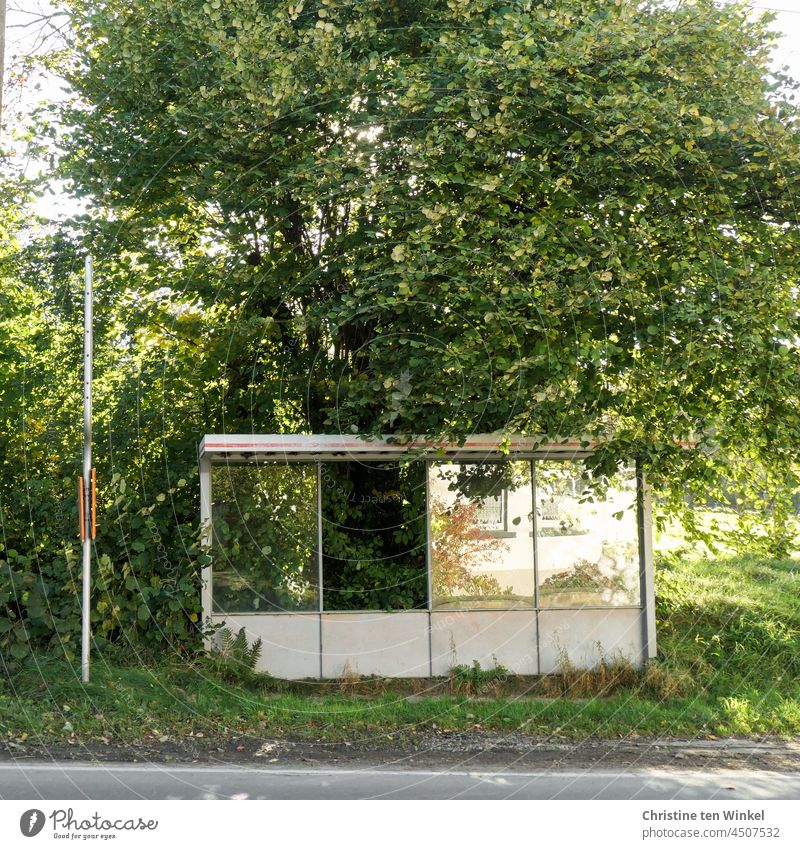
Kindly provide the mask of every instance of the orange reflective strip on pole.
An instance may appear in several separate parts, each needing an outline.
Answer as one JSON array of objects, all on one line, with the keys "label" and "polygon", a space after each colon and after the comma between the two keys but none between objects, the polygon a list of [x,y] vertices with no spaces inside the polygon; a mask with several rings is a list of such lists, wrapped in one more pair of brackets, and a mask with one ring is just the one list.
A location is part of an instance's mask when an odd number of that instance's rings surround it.
[{"label": "orange reflective strip on pole", "polygon": [[97,516],[96,493],[96,468],[91,468],[91,510],[92,532],[91,534],[93,541],[96,537],[96,524]]},{"label": "orange reflective strip on pole", "polygon": [[85,533],[86,529],[85,522],[85,511],[84,488],[84,482],[81,476],[78,480],[78,493],[79,515],[79,521],[80,537],[82,541],[85,539]]}]

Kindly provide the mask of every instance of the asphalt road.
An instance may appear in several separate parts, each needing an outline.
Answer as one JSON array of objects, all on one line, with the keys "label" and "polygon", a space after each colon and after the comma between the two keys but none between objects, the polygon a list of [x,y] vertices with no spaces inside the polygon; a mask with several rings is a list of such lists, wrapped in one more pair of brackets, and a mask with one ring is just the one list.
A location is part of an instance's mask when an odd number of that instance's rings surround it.
[{"label": "asphalt road", "polygon": [[124,800],[219,799],[557,799],[800,799],[800,775],[752,770],[603,770],[516,772],[492,771],[449,771],[358,769],[299,769],[143,764],[88,764],[20,761],[0,764],[0,799]]}]

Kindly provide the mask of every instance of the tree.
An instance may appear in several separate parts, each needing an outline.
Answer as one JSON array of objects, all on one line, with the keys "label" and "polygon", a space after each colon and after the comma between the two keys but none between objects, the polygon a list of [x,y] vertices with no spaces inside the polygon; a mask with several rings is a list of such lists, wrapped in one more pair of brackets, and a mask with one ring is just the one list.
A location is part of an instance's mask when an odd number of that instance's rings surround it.
[{"label": "tree", "polygon": [[[74,129],[66,143],[62,173],[106,212],[117,247],[151,267],[144,284],[169,289],[170,297],[222,315],[214,336],[200,339],[195,361],[219,362],[216,417],[230,427],[427,433],[456,439],[470,432],[497,430],[600,438],[608,447],[601,464],[636,455],[647,461],[654,479],[707,485],[734,451],[786,476],[798,437],[798,231],[794,200],[800,162],[793,90],[789,81],[768,72],[769,21],[752,19],[743,5],[691,0],[674,6],[629,0],[519,0],[269,1],[71,0],[74,33],[68,77],[78,96],[61,120]],[[698,448],[688,453],[675,444],[697,438]]]}]

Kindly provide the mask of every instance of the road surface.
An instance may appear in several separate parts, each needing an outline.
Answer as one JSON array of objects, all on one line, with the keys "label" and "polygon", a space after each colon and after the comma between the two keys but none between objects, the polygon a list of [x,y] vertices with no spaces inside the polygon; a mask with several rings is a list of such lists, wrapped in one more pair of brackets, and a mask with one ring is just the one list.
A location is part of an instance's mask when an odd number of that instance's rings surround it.
[{"label": "road surface", "polygon": [[299,769],[186,765],[41,762],[24,761],[0,763],[0,800],[146,799],[151,800],[192,799],[562,799],[800,799],[800,774],[757,770],[668,770],[664,769],[559,771],[545,770],[535,772],[318,768]]}]

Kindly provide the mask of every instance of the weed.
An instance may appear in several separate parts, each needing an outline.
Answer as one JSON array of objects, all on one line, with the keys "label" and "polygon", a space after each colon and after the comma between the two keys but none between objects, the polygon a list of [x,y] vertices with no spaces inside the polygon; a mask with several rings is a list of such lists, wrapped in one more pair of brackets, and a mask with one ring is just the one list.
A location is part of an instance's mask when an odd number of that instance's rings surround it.
[{"label": "weed", "polygon": [[509,675],[508,670],[504,667],[493,657],[494,667],[486,669],[482,668],[481,663],[475,659],[471,667],[466,665],[458,665],[451,667],[448,677],[450,692],[454,695],[476,696],[491,692],[495,694],[508,679]]},{"label": "weed", "polygon": [[620,654],[616,654],[609,659],[604,653],[599,642],[596,646],[601,661],[593,668],[578,668],[573,665],[565,651],[559,652],[559,668],[558,677],[560,681],[563,695],[575,698],[600,697],[607,696],[618,691],[632,688],[638,683],[639,675],[629,659]]},{"label": "weed", "polygon": [[241,628],[235,636],[230,629],[225,627],[219,630],[216,636],[216,643],[205,658],[204,664],[222,679],[233,683],[246,684],[262,684],[270,678],[267,674],[255,672],[262,651],[262,640],[258,637],[251,645],[248,641],[245,629]]},{"label": "weed", "polygon": [[668,663],[653,660],[647,664],[641,674],[635,689],[640,695],[660,700],[680,698],[686,695],[696,688],[696,681],[687,669],[671,667]]},{"label": "weed", "polygon": [[352,668],[349,661],[345,661],[341,675],[337,680],[339,692],[345,695],[354,695],[359,690],[361,682],[361,678]]}]

